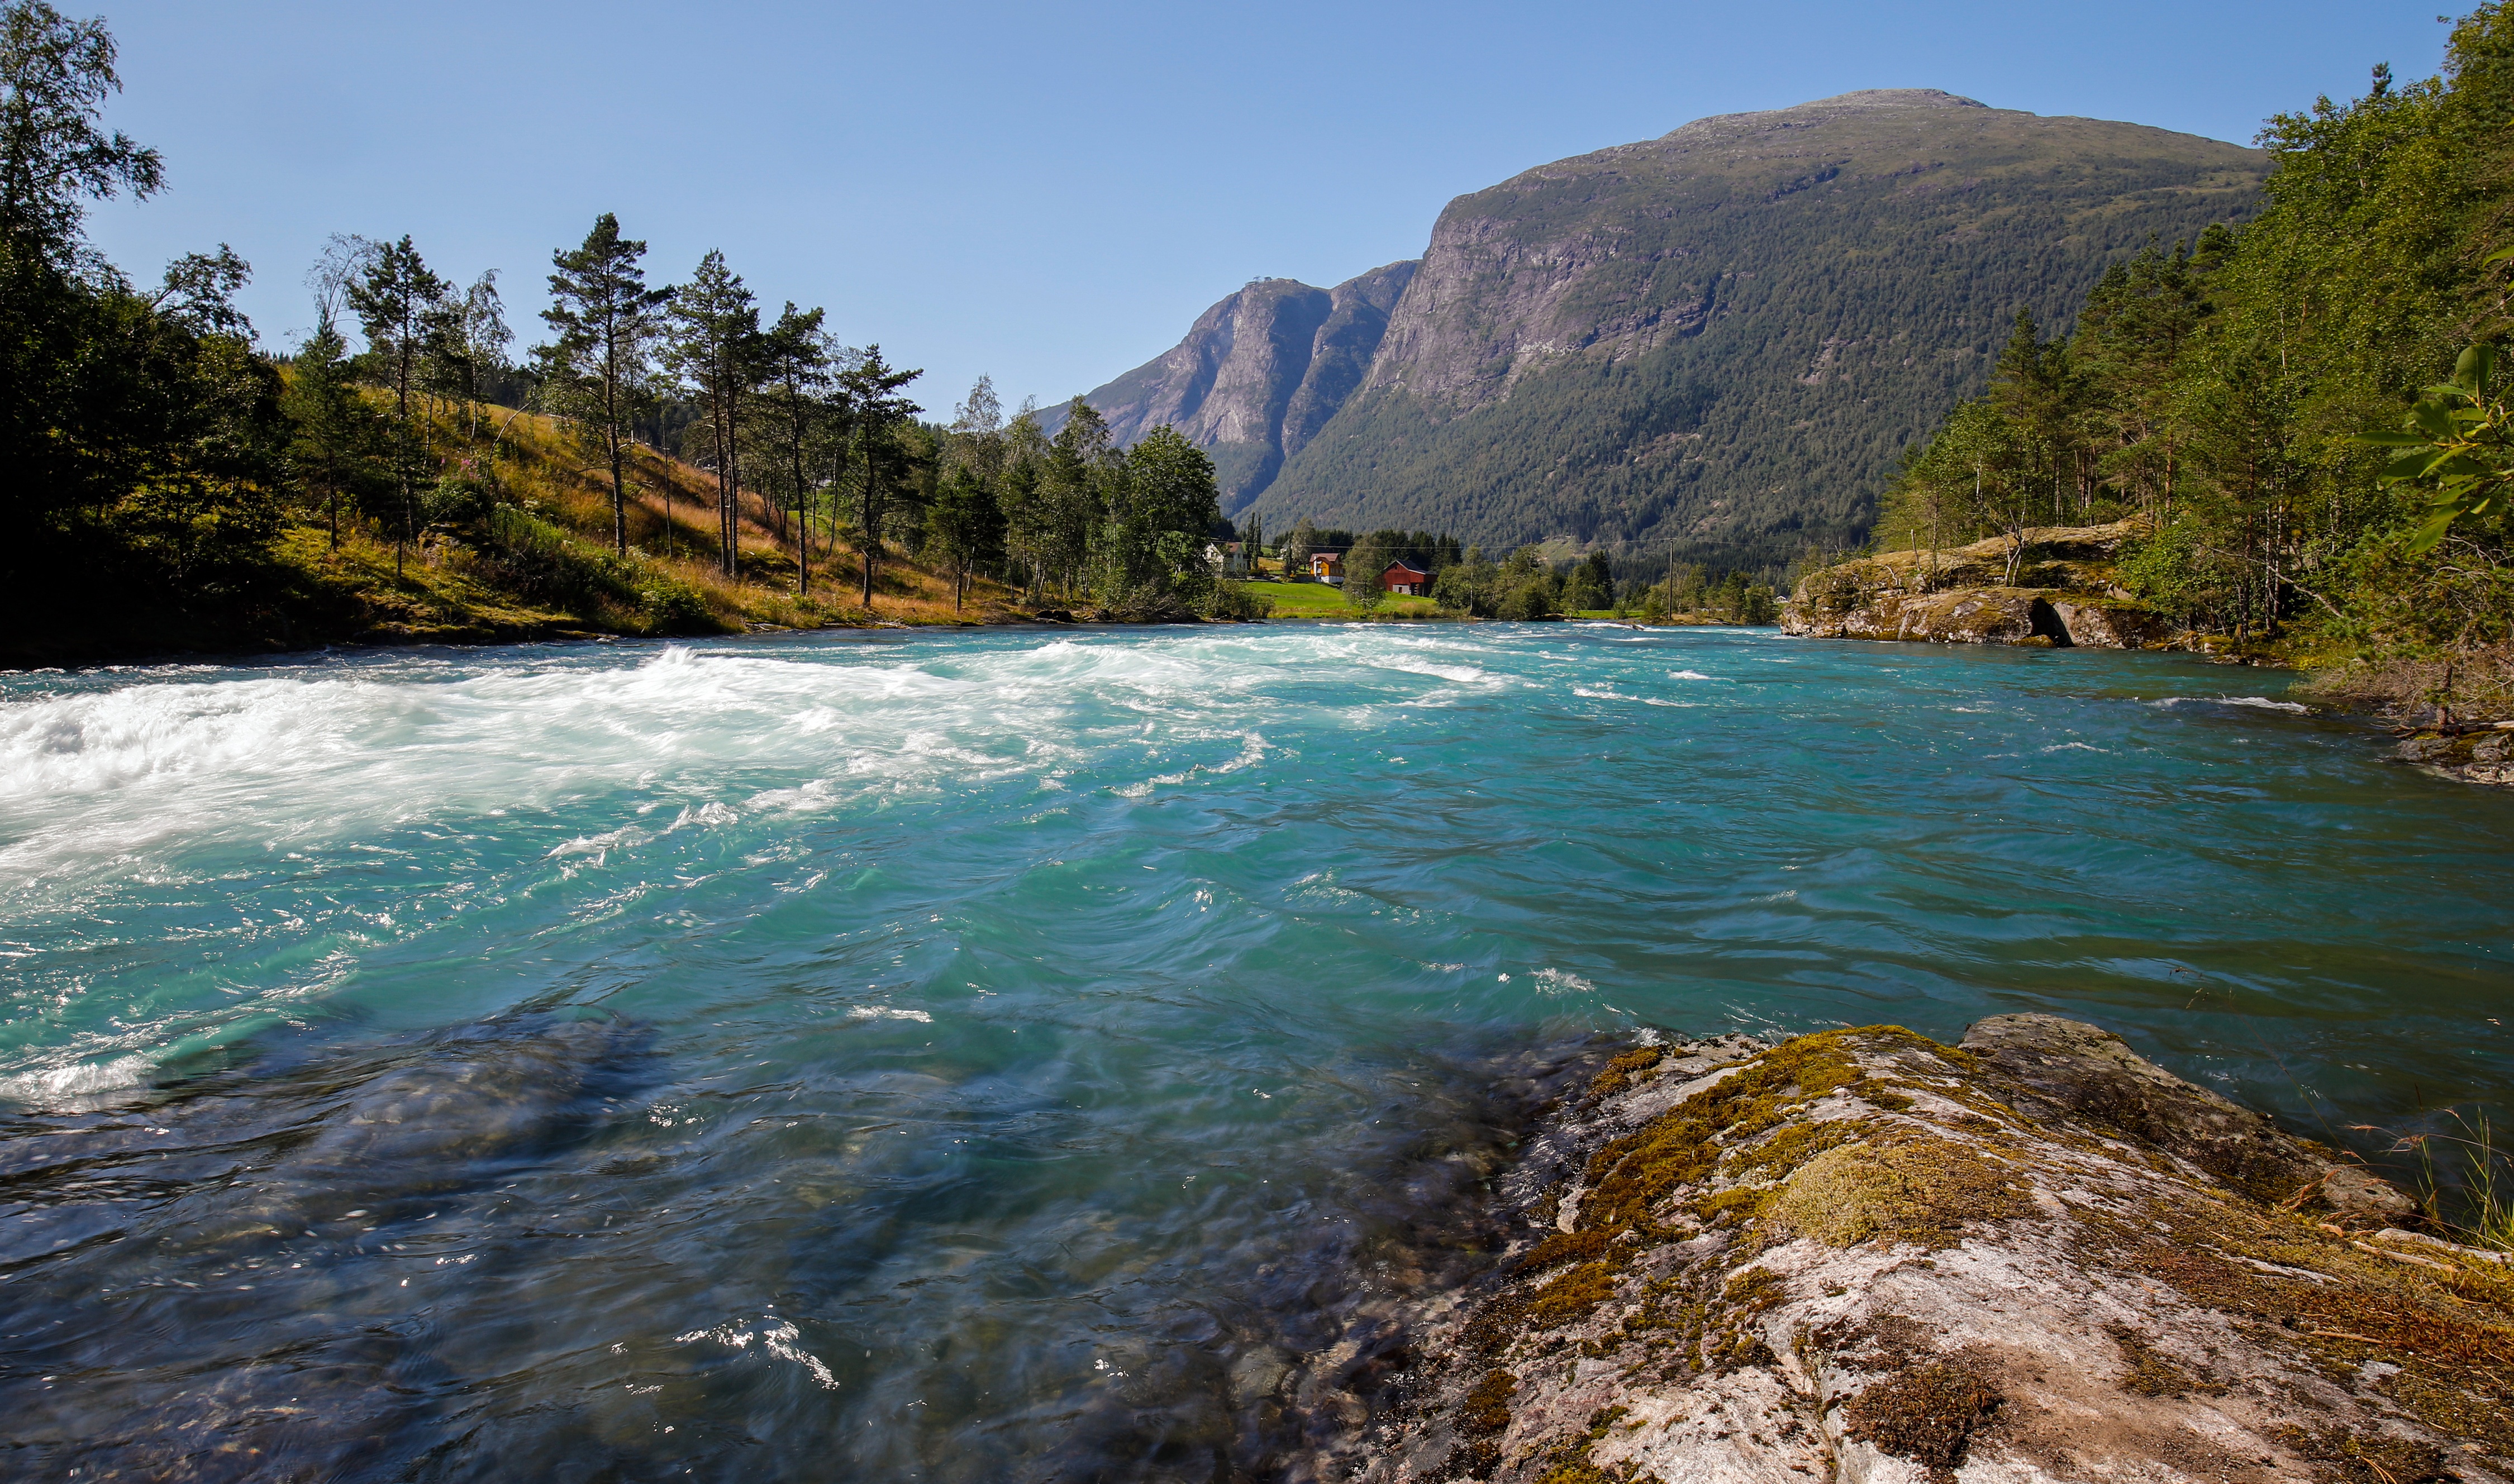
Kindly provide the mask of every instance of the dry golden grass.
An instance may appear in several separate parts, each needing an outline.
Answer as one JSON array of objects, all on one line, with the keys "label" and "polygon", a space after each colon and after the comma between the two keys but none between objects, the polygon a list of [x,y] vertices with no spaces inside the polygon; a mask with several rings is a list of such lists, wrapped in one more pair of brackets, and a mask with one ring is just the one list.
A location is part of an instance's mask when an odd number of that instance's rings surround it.
[{"label": "dry golden grass", "polygon": [[[738,539],[740,577],[718,571],[714,477],[708,471],[637,445],[626,463],[628,541],[648,567],[690,587],[715,622],[728,630],[902,623],[923,625],[1003,621],[1012,595],[997,582],[974,579],[964,604],[955,613],[951,577],[894,551],[881,555],[870,604],[863,600],[859,550],[815,531],[808,591],[797,593],[797,556],[773,508],[756,493],[745,491]],[[404,553],[401,576],[394,576],[391,543],[381,528],[349,533],[340,553],[329,553],[321,531],[301,527],[282,543],[285,555],[336,597],[363,599],[379,629],[418,636],[586,630],[642,632],[635,615],[579,606],[565,611],[535,603],[500,588],[493,563],[481,563],[440,534]],[[588,557],[612,549],[613,523],[607,463],[548,415],[489,406],[469,414],[450,408],[429,419],[431,440],[445,471],[494,479],[506,498],[560,530]]]}]

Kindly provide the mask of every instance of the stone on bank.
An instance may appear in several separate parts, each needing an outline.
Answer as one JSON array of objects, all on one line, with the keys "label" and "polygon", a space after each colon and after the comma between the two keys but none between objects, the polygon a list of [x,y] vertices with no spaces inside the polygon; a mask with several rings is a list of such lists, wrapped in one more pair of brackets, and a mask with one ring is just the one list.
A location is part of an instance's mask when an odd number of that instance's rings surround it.
[{"label": "stone on bank", "polygon": [[1834,1031],[1767,1045],[1741,1038],[1635,1050],[1608,1063],[1580,1100],[1551,1115],[1500,1188],[1523,1225],[1505,1262],[1479,1286],[1419,1303],[1403,1367],[1385,1384],[1375,1420],[1295,1469],[1304,1478],[1527,1484],[2142,1480],[2514,1480],[2514,1274],[2503,1258],[2411,1233],[2414,1204],[2365,1170],[2146,1062],[2106,1031],[2050,1016],[1985,1019],[1952,1048],[1891,1025]]}]

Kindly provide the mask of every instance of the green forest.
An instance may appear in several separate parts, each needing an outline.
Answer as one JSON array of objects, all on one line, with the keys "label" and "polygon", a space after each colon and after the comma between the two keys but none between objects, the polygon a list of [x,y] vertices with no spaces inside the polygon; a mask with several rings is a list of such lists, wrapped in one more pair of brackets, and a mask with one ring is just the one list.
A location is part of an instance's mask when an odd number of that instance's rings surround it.
[{"label": "green forest", "polygon": [[2018,312],[1990,387],[1909,448],[1883,508],[1875,539],[1885,549],[1926,550],[2035,527],[2137,520],[2117,580],[2136,599],[2190,627],[2234,636],[2242,649],[2314,664],[2332,698],[2514,713],[2508,645],[2514,603],[2503,493],[2514,478],[2505,372],[2494,349],[2514,327],[2514,14],[2501,3],[2478,8],[2455,27],[2441,77],[2401,87],[2378,65],[2366,96],[2274,118],[2260,137],[2275,162],[2262,211],[2250,221],[2112,263],[2069,333],[2046,340],[2029,313]]},{"label": "green forest", "polygon": [[551,258],[545,338],[516,356],[494,271],[462,285],[430,266],[413,240],[335,235],[307,279],[318,327],[292,355],[264,354],[234,301],[252,269],[227,248],[182,257],[150,286],[102,260],[84,232],[95,202],[157,195],[170,175],[158,150],[103,126],[103,107],[120,89],[113,39],[101,20],[72,20],[42,0],[10,0],[0,17],[0,355],[7,358],[0,592],[11,653],[37,660],[381,637],[489,637],[588,630],[662,632],[842,622],[923,617],[963,609],[975,584],[1033,603],[1087,601],[1112,618],[1231,613],[1243,600],[1215,581],[1202,553],[1221,522],[1211,461],[1167,428],[1116,450],[1097,415],[1078,405],[1049,439],[1028,408],[1008,418],[984,379],[945,423],[908,396],[919,373],[830,335],[823,312],[787,302],[772,316],[717,252],[676,285],[650,283],[644,248],[608,214]]}]

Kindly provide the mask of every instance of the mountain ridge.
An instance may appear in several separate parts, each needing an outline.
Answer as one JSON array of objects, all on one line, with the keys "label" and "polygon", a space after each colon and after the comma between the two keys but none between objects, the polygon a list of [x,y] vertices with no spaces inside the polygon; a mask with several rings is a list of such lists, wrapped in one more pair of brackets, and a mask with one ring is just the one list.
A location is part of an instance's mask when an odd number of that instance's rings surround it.
[{"label": "mountain ridge", "polygon": [[[1978,386],[2018,304],[2050,326],[2072,318],[2108,261],[2249,215],[2267,166],[2260,151],[2142,125],[2023,113],[1933,89],[1874,89],[1774,109],[1697,118],[1655,138],[1547,162],[1447,204],[1421,258],[1382,266],[1331,290],[1262,279],[1214,305],[1175,349],[1085,395],[1126,437],[1167,420],[1215,452],[1229,512],[1254,508],[1275,526],[1308,514],[1323,525],[1439,527],[1498,546],[1531,540],[1774,567],[1807,544],[1845,544],[1863,536],[1885,475],[1903,443]],[[1319,352],[1340,293],[1359,305],[1327,356]],[[1203,365],[1216,368],[1194,399],[1147,394],[1194,384]]]}]

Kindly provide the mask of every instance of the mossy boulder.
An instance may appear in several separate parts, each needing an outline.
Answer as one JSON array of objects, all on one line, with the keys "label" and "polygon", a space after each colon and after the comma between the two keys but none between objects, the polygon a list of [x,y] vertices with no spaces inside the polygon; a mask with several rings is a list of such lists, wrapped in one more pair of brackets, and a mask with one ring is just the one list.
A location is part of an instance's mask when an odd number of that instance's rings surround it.
[{"label": "mossy boulder", "polygon": [[1985,1020],[1955,1047],[1889,1025],[1825,1032],[1767,1045],[1739,1039],[1636,1049],[1603,1067],[1582,1100],[1551,1116],[1499,1185],[1525,1224],[1505,1258],[1476,1286],[1426,1296],[1373,1322],[1407,1326],[1406,1370],[1380,1393],[1395,1401],[1290,1470],[1299,1478],[1539,1484],[1704,1480],[1926,1481],[2514,1479],[2514,1263],[2403,1230],[2410,1203],[2369,1172],[2144,1061],[2109,1031],[2045,1015]]}]

